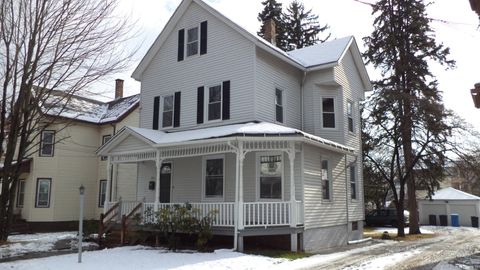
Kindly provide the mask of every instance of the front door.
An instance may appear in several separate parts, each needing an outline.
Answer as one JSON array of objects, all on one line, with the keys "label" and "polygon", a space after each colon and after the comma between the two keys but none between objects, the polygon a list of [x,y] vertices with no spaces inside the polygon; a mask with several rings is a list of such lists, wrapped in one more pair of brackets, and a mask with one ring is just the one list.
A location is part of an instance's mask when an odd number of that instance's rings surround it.
[{"label": "front door", "polygon": [[160,195],[159,193],[160,199],[160,203],[170,203],[171,180],[171,163],[163,163],[161,168],[160,177]]}]

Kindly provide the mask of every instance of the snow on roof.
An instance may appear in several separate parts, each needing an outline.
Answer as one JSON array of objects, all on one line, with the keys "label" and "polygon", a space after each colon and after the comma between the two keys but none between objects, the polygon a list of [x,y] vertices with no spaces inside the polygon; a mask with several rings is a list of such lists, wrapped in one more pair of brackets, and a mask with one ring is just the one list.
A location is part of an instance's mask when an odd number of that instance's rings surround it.
[{"label": "snow on roof", "polygon": [[435,192],[436,193],[432,196],[432,200],[480,200],[480,197],[461,191],[451,187],[441,189]]},{"label": "snow on roof", "polygon": [[305,67],[309,67],[327,64],[331,63],[335,63],[339,61],[350,44],[353,38],[352,36],[348,36],[319,44],[310,46],[303,48],[287,52],[288,55],[295,60],[300,63]]},{"label": "snow on roof", "polygon": [[326,139],[306,133],[297,129],[287,127],[271,123],[264,122],[256,123],[250,122],[250,123],[227,125],[223,126],[184,131],[174,132],[169,133],[161,131],[135,127],[126,127],[129,129],[152,142],[152,143],[161,145],[166,144],[171,144],[199,140],[236,136],[265,136],[269,137],[274,136],[279,136],[298,135],[313,141],[321,143],[339,149],[346,151],[353,152],[353,149]]},{"label": "snow on roof", "polygon": [[117,99],[109,102],[104,102],[82,97],[73,94],[65,106],[62,105],[68,100],[60,95],[53,94],[45,104],[43,110],[47,115],[63,117],[92,123],[101,124],[116,121],[128,112],[139,103],[140,98],[139,94]]}]

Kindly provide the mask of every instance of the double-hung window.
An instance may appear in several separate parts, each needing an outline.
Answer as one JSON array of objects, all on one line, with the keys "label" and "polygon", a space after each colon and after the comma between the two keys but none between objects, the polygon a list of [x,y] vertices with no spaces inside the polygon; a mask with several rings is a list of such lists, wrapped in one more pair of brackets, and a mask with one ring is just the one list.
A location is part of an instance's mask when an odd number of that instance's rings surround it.
[{"label": "double-hung window", "polygon": [[204,184],[205,198],[208,199],[223,198],[224,182],[224,157],[212,157],[205,160],[205,179]]},{"label": "double-hung window", "polygon": [[99,187],[99,197],[98,206],[100,207],[104,207],[105,199],[106,201],[106,196],[107,180],[100,180]]},{"label": "double-hung window", "polygon": [[348,128],[349,132],[354,132],[354,127],[353,110],[353,102],[349,101],[347,101],[347,112],[348,124]]},{"label": "double-hung window", "polygon": [[356,199],[357,197],[356,180],[356,168],[353,166],[351,166],[349,172],[350,170],[350,185],[351,199]]},{"label": "double-hung window", "polygon": [[25,180],[21,179],[20,179],[18,183],[17,192],[17,198],[16,203],[18,208],[22,208],[24,206],[25,188]]},{"label": "double-hung window", "polygon": [[335,128],[335,102],[334,98],[322,98],[322,116],[323,128]]},{"label": "double-hung window", "polygon": [[284,119],[283,121],[283,91],[277,88],[275,90],[275,105],[276,121],[282,123],[283,123]]},{"label": "double-hung window", "polygon": [[171,95],[163,96],[162,99],[162,126],[163,128],[168,127],[173,127],[174,106],[174,96],[173,94]]},{"label": "double-hung window", "polygon": [[199,27],[194,27],[187,30],[187,38],[186,49],[187,57],[192,56],[198,54],[199,40]]},{"label": "double-hung window", "polygon": [[208,88],[208,100],[207,109],[208,121],[220,120],[222,117],[222,87],[219,83],[219,85],[212,86]]},{"label": "double-hung window", "polygon": [[49,178],[38,178],[37,181],[36,198],[35,207],[38,208],[49,208],[50,204],[51,184],[51,179]]},{"label": "double-hung window", "polygon": [[[109,133],[108,135],[103,135],[102,138],[102,145],[106,144],[111,138],[112,137]],[[101,160],[103,161],[107,159],[107,156],[101,156]]]},{"label": "double-hung window", "polygon": [[325,159],[321,161],[321,171],[322,191],[322,198],[325,200],[330,200],[331,198],[331,181],[330,177],[331,177],[329,169],[329,161]]},{"label": "double-hung window", "polygon": [[282,155],[278,154],[266,155],[263,154],[258,156],[259,168],[259,195],[260,199],[282,199],[282,172],[283,168],[282,163]]},{"label": "double-hung window", "polygon": [[54,154],[55,133],[55,131],[51,130],[50,130],[45,130],[41,132],[40,145],[40,151],[39,155],[41,156],[52,157]]}]

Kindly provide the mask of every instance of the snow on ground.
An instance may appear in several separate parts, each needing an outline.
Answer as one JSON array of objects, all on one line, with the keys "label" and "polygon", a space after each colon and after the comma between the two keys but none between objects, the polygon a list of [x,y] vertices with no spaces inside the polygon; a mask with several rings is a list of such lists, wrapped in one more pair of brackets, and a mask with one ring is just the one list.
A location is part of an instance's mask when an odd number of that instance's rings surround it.
[{"label": "snow on ground", "polygon": [[71,239],[76,238],[77,232],[60,232],[56,233],[45,233],[29,234],[13,235],[9,236],[8,240],[10,244],[0,246],[0,259],[5,258],[21,255],[34,252],[43,252],[47,251],[52,250],[56,241],[64,239]]},{"label": "snow on ground", "polygon": [[421,249],[414,249],[414,250],[398,253],[393,254],[388,256],[383,256],[363,263],[359,266],[345,268],[345,270],[377,270],[384,269],[389,266],[397,265],[404,261],[413,256],[421,253]]},{"label": "snow on ground", "polygon": [[[382,233],[386,231],[390,234],[397,234],[397,228],[393,227],[375,227],[373,231],[376,233],[380,232]],[[421,226],[421,233],[424,234],[434,234],[434,231],[432,231],[437,229],[435,228],[427,228],[427,226]],[[409,228],[407,227],[405,227],[405,234],[408,234],[409,232]],[[432,227],[430,226],[428,226],[428,227]],[[366,234],[368,234],[367,232]]]}]

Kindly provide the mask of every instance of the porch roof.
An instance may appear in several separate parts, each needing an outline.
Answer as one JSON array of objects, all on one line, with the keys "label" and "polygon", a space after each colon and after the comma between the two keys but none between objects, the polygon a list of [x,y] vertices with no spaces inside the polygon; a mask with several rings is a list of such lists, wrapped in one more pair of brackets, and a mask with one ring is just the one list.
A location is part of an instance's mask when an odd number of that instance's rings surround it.
[{"label": "porch roof", "polygon": [[175,132],[166,132],[157,130],[127,126],[118,132],[109,142],[102,146],[97,151],[97,155],[107,155],[110,149],[114,148],[116,144],[120,142],[125,135],[132,134],[144,141],[154,148],[158,148],[173,145],[197,141],[200,142],[204,140],[234,137],[287,137],[291,136],[305,139],[305,143],[320,144],[340,151],[353,153],[354,149],[338,143],[304,132],[300,130],[266,122],[248,122],[250,123],[236,124]]}]

